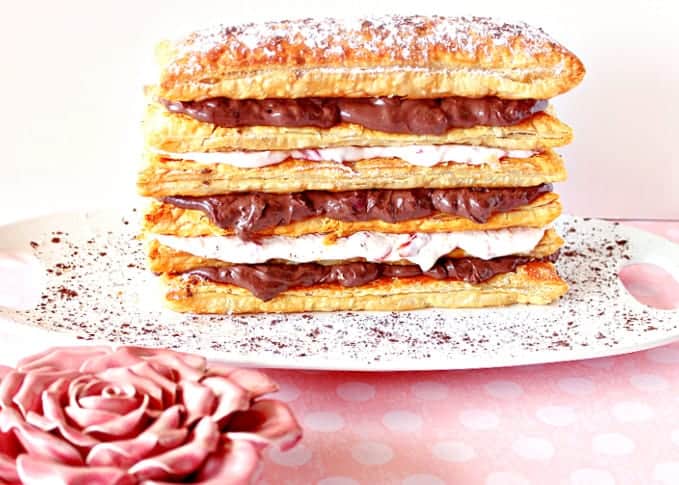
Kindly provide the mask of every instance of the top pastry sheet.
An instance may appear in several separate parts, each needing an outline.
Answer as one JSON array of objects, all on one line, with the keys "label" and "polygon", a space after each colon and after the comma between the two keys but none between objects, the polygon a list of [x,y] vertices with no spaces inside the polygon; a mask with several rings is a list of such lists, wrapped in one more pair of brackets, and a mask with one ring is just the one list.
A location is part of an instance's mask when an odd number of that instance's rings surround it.
[{"label": "top pastry sheet", "polygon": [[403,96],[418,98],[453,96],[483,97],[493,95],[510,99],[530,98],[547,99],[569,90],[579,83],[585,71],[581,61],[572,53],[541,30],[522,23],[510,24],[486,18],[403,16],[386,16],[366,19],[309,19],[216,27],[194,32],[181,39],[160,42],[156,51],[161,74],[154,92],[157,96],[172,100],[193,100],[214,97],[227,97],[236,99],[291,98],[315,96],[340,97]]}]

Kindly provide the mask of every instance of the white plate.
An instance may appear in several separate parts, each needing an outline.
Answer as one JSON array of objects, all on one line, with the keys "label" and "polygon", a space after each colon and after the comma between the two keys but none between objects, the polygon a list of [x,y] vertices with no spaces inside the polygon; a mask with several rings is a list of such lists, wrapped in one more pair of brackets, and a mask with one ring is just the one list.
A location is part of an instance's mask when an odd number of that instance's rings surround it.
[{"label": "white plate", "polygon": [[[176,348],[243,365],[312,369],[367,370],[371,371],[481,368],[562,361],[620,354],[668,343],[679,338],[679,311],[652,309],[639,303],[627,293],[617,276],[620,267],[633,262],[652,262],[668,270],[679,282],[679,246],[652,234],[614,223],[563,216],[555,225],[568,241],[557,266],[572,287],[567,296],[554,305],[461,310],[427,310],[404,312],[356,312],[237,316],[197,316],[176,314],[160,308],[155,277],[144,269],[142,244],[136,239],[138,212],[98,211],[55,215],[0,227],[0,255],[20,251],[34,255],[48,272],[38,307],[24,312],[0,307],[0,315],[27,337],[47,332],[52,342],[92,340]],[[32,278],[33,284],[39,284],[41,278]]]}]

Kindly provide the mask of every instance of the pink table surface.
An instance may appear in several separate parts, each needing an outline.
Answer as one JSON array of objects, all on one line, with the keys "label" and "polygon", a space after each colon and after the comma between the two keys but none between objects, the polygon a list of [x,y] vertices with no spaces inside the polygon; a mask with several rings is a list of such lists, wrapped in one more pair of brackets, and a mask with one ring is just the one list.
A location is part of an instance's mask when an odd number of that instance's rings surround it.
[{"label": "pink table surface", "polygon": [[[277,397],[291,404],[306,432],[301,445],[288,452],[268,451],[260,484],[298,484],[341,485],[374,484],[433,485],[454,484],[517,485],[535,484],[582,485],[645,484],[679,484],[679,343],[633,354],[567,363],[469,371],[373,373],[267,370],[282,385]],[[679,306],[679,289],[653,282],[653,273],[629,284],[647,301]],[[629,223],[679,242],[679,222],[638,222]]]}]

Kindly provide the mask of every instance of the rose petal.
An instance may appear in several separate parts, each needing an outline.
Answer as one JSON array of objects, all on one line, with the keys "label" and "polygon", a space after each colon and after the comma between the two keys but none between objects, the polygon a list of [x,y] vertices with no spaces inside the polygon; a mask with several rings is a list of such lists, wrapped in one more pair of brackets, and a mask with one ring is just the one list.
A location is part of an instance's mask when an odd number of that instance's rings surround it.
[{"label": "rose petal", "polygon": [[84,409],[102,411],[113,413],[119,415],[128,413],[139,406],[143,398],[140,396],[131,397],[121,396],[92,396],[80,397],[77,401],[78,405]]},{"label": "rose petal", "polygon": [[213,421],[206,417],[198,422],[193,432],[189,442],[182,446],[171,450],[159,455],[139,462],[129,469],[129,473],[133,474],[140,480],[171,479],[183,477],[197,470],[203,463],[208,455],[214,451],[219,443],[220,435],[218,427]]},{"label": "rose petal", "polygon": [[171,369],[177,373],[180,380],[190,380],[197,381],[204,375],[207,364],[206,360],[200,356],[182,353],[165,349],[151,349],[136,347],[126,347],[127,350],[142,358],[153,365],[160,365]]},{"label": "rose petal", "polygon": [[220,376],[227,377],[238,368],[231,366],[223,364],[219,362],[214,362],[210,361],[206,370],[206,375],[216,375]]},{"label": "rose petal", "polygon": [[143,362],[132,367],[131,370],[136,374],[152,381],[162,390],[162,406],[165,407],[169,405],[173,405],[176,401],[176,396],[178,387],[176,383],[168,377],[172,377],[172,371],[166,372],[166,376],[160,371],[168,369],[160,369],[151,365],[147,362]]},{"label": "rose petal", "polygon": [[86,346],[84,347],[54,347],[20,360],[17,366],[17,370],[24,372],[33,372],[37,371],[44,372],[48,372],[68,370],[74,371],[79,370],[84,363],[90,359],[113,352],[110,347],[100,346]]},{"label": "rose petal", "polygon": [[0,411],[0,420],[3,429],[13,429],[16,437],[26,451],[28,453],[35,456],[53,460],[67,464],[79,465],[83,463],[82,458],[78,450],[63,440],[51,434],[41,430],[25,422],[20,414],[13,409],[9,408]]},{"label": "rose petal", "polygon": [[208,369],[208,375],[224,375],[236,383],[241,387],[247,390],[252,398],[256,398],[264,394],[274,392],[278,390],[278,386],[266,375],[253,369],[230,369],[216,364]]},{"label": "rose petal", "polygon": [[66,440],[76,446],[81,447],[91,447],[100,442],[96,439],[83,433],[69,424],[62,408],[55,394],[46,391],[42,396],[43,415],[31,412],[26,417],[27,422],[45,431],[52,431],[57,428]]},{"label": "rose petal", "polygon": [[213,413],[217,405],[217,398],[210,388],[195,382],[189,381],[181,381],[182,401],[187,413],[186,421],[185,425],[189,426],[202,417],[209,416]]},{"label": "rose petal", "polygon": [[207,362],[205,358],[199,355],[164,349],[129,346],[121,347],[121,348],[146,360],[153,361],[157,359],[161,361],[168,355],[172,355],[176,358],[181,360],[184,364],[195,369],[202,373],[206,370]]},{"label": "rose petal", "polygon": [[166,409],[150,427],[137,437],[129,440],[102,443],[91,449],[87,457],[86,461],[89,466],[112,466],[128,468],[149,455],[152,451],[162,451],[179,446],[185,439],[188,434],[187,428],[180,428],[182,410],[181,406],[177,405]]},{"label": "rose petal", "polygon": [[4,377],[0,383],[0,406],[3,408],[14,407],[13,399],[21,385],[26,374],[19,372],[9,372]]},{"label": "rose petal", "polygon": [[177,352],[165,349],[156,349],[128,346],[122,346],[114,354],[90,361],[83,371],[95,373],[108,369],[118,367],[128,367],[141,362],[146,361],[152,364],[160,364],[177,372],[181,379],[187,379],[196,380],[203,375],[206,365],[205,359],[201,357]]},{"label": "rose petal", "polygon": [[111,467],[73,467],[27,455],[21,455],[17,460],[17,470],[22,483],[29,484],[72,485],[134,485],[138,482],[123,470]]},{"label": "rose petal", "polygon": [[68,417],[77,425],[82,428],[86,428],[100,424],[104,424],[120,417],[118,414],[105,411],[101,411],[94,409],[84,409],[77,406],[65,406],[63,409]]},{"label": "rose petal", "polygon": [[155,449],[157,442],[153,436],[143,434],[135,438],[129,440],[125,440],[101,443],[92,448],[88,454],[86,460],[87,466],[113,466],[118,468],[127,469],[150,454]]},{"label": "rose petal", "polygon": [[0,434],[0,454],[6,455],[6,456],[14,458],[24,451],[13,430],[8,431]]},{"label": "rose petal", "polygon": [[227,436],[231,438],[233,433],[239,433],[241,439],[248,434],[252,434],[277,444],[283,450],[288,449],[295,445],[302,437],[302,431],[288,406],[277,400],[259,400],[253,404],[249,410],[235,413],[229,423]]},{"label": "rose petal", "polygon": [[[125,436],[134,436],[140,432],[140,428],[146,415],[149,401],[148,396],[144,396],[139,408],[125,415],[116,417],[106,422],[101,422],[85,427],[84,433],[98,433],[110,436],[122,437]],[[70,410],[66,408],[67,414]]]},{"label": "rose petal", "polygon": [[258,449],[251,443],[244,441],[228,441],[226,444],[210,456],[197,476],[196,481],[202,485],[216,485],[225,483],[242,484],[250,483],[251,479],[261,465],[261,456]]},{"label": "rose petal", "polygon": [[201,381],[202,385],[210,389],[218,399],[218,403],[216,409],[211,414],[214,421],[219,422],[224,418],[236,411],[243,410],[247,410],[250,406],[251,397],[249,393],[237,384],[226,378],[213,376],[205,378]]},{"label": "rose petal", "polygon": [[99,441],[84,434],[69,424],[63,410],[61,402],[62,398],[67,391],[69,386],[69,380],[61,378],[57,380],[50,385],[46,391],[42,393],[42,414],[31,411],[27,414],[25,418],[28,423],[42,430],[47,432],[59,429],[63,437],[69,442],[79,447],[92,447]]},{"label": "rose petal", "polygon": [[19,483],[19,479],[16,470],[15,460],[17,456],[23,452],[23,448],[12,430],[6,433],[0,433],[0,483]]},{"label": "rose petal", "polygon": [[143,361],[133,353],[129,352],[126,347],[121,347],[114,352],[107,354],[94,357],[83,364],[80,369],[83,372],[95,374],[108,369],[122,368],[129,367]]},{"label": "rose petal", "polygon": [[0,365],[0,380],[1,380],[9,373],[14,371],[14,368],[8,366],[2,365]]},{"label": "rose petal", "polygon": [[[121,415],[126,415],[141,405],[144,397],[137,394],[133,385],[123,383],[120,395],[107,396],[105,391],[109,387],[114,387],[120,390],[120,386],[113,386],[109,383],[100,381],[96,377],[86,374],[78,377],[69,383],[68,390],[68,400],[69,404],[65,409],[67,414],[81,427],[85,427],[103,423],[117,418]],[[80,397],[84,394],[87,394],[98,391],[99,395]],[[81,406],[83,401],[87,406]]]},{"label": "rose petal", "polygon": [[101,371],[97,373],[97,378],[103,381],[116,383],[120,386],[127,385],[133,386],[139,394],[147,396],[149,398],[151,406],[156,409],[162,409],[163,405],[163,390],[154,380],[147,377],[139,375],[128,368],[114,368]]},{"label": "rose petal", "polygon": [[[260,465],[260,456],[256,447],[247,441],[230,442],[220,447],[208,457],[193,482],[196,485],[243,485],[252,483],[252,479]],[[177,482],[153,481],[144,481],[139,485],[170,485]]]},{"label": "rose petal", "polygon": [[0,483],[6,482],[15,483],[19,482],[19,477],[16,469],[15,458],[8,456],[4,454],[0,453]]},{"label": "rose petal", "polygon": [[[101,392],[109,383],[105,381],[102,381],[96,377],[90,374],[78,374],[68,383],[67,390],[67,401],[73,406],[79,407],[78,402],[80,396],[87,395],[90,391]],[[134,393],[137,392],[133,390],[130,392]]]},{"label": "rose petal", "polygon": [[49,419],[44,416],[31,411],[27,414],[26,418],[26,422],[44,431],[51,431],[57,428],[56,423],[50,419]]},{"label": "rose petal", "polygon": [[182,423],[182,417],[184,410],[181,405],[175,405],[165,410],[156,420],[143,434],[155,435],[160,446],[164,448],[176,447],[184,439],[178,440],[179,436],[177,433],[179,431],[188,433],[187,428],[178,428]]},{"label": "rose petal", "polygon": [[117,398],[138,398],[137,390],[130,384],[125,383],[121,384],[108,382],[100,380],[96,375],[85,374],[84,385],[79,386],[72,398],[79,400],[94,397]]},{"label": "rose petal", "polygon": [[62,379],[70,379],[79,374],[71,371],[56,371],[54,372],[33,372],[26,374],[20,387],[14,396],[13,401],[19,408],[25,417],[29,411],[40,412],[41,403],[41,393],[51,386],[53,383]]}]

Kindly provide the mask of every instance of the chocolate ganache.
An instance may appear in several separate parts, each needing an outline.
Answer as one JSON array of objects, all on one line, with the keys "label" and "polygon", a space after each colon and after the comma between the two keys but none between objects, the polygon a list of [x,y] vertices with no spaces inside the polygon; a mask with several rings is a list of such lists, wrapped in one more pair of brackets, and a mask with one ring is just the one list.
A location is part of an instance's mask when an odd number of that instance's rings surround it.
[{"label": "chocolate ganache", "polygon": [[454,128],[467,128],[475,126],[508,126],[515,125],[546,109],[548,101],[534,99],[510,100],[493,97],[474,98],[454,97],[431,99],[413,99],[397,97],[377,97],[373,98],[308,98],[286,99],[245,99],[213,98],[195,101],[181,101],[159,100],[170,112],[183,114],[198,120],[222,127],[265,126],[330,128],[344,122],[357,124],[367,128],[384,132],[422,135],[426,134],[441,135]]},{"label": "chocolate ganache", "polygon": [[248,239],[256,232],[316,217],[323,217],[348,222],[378,220],[393,223],[427,217],[439,212],[467,218],[479,223],[485,223],[493,214],[507,212],[530,203],[553,189],[551,183],[533,187],[429,189],[407,189],[401,190],[373,189],[335,192],[323,191],[309,191],[285,194],[262,193],[258,192],[195,197],[187,196],[174,196],[163,198],[164,202],[183,209],[199,210],[206,214],[212,223],[224,229],[235,231],[238,236]]},{"label": "chocolate ganache", "polygon": [[223,267],[200,267],[184,273],[190,279],[208,280],[217,283],[234,285],[248,290],[259,299],[267,301],[289,289],[310,287],[319,285],[338,284],[344,287],[362,286],[379,279],[398,278],[410,278],[423,276],[439,280],[464,281],[473,284],[482,283],[497,275],[512,272],[519,266],[534,261],[554,262],[559,254],[555,253],[545,258],[533,258],[526,256],[508,256],[485,260],[471,257],[455,258],[442,258],[430,269],[424,272],[418,265],[408,265],[361,262],[351,262],[332,265],[323,265],[315,263],[293,264],[239,264]]}]

